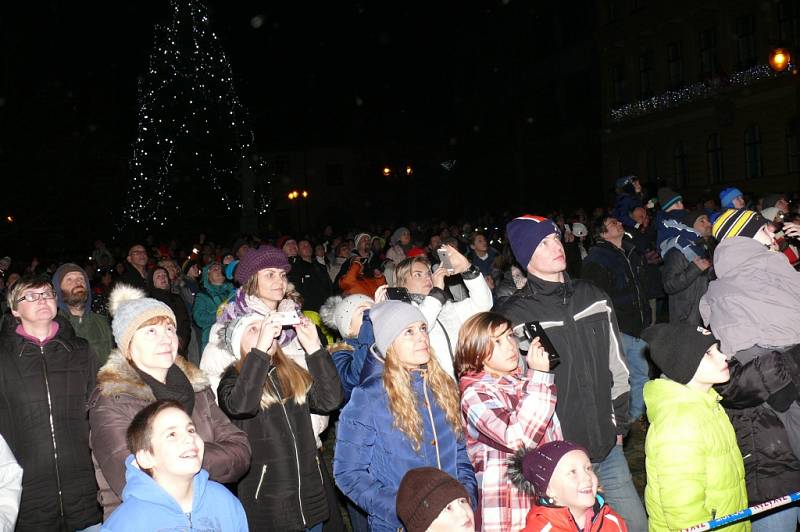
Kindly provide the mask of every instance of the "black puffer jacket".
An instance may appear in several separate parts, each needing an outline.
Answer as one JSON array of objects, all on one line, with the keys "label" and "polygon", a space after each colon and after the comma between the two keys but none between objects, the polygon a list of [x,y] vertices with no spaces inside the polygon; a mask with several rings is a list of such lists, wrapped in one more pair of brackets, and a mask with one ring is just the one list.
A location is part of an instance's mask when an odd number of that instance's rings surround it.
[{"label": "black puffer jacket", "polygon": [[262,407],[262,397],[266,387],[274,394],[282,395],[275,367],[265,353],[253,349],[244,361],[240,374],[233,365],[224,373],[218,389],[219,407],[247,434],[252,450],[251,470],[239,481],[238,494],[246,512],[250,530],[269,531],[301,531],[329,518],[329,511],[310,413],[327,414],[338,408],[343,400],[343,392],[335,366],[327,350],[321,349],[306,357],[307,367],[314,381],[302,405],[291,399],[282,404],[272,404],[266,408]]},{"label": "black puffer jacket", "polygon": [[712,268],[702,271],[692,262],[688,261],[681,251],[673,248],[665,254],[662,275],[664,289],[669,298],[669,319],[671,323],[687,323],[691,325],[704,325],[700,314],[699,305],[700,300],[707,290],[709,283],[712,278]]},{"label": "black puffer jacket", "polygon": [[571,280],[565,272],[563,283],[546,281],[529,274],[527,284],[508,298],[495,310],[510,320],[514,326],[530,321],[541,321],[562,362],[554,370],[558,396],[556,410],[565,439],[581,443],[588,451],[592,461],[599,461],[605,458],[615,445],[616,434],[625,434],[627,427],[629,376],[620,344],[616,318],[608,296],[591,282],[580,280]]},{"label": "black puffer jacket", "polygon": [[715,387],[723,398],[722,402],[735,430],[738,444],[744,460],[748,498],[751,505],[760,503],[796,491],[800,485],[800,462],[794,455],[789,445],[785,428],[772,409],[766,406],[765,401],[779,411],[785,411],[791,402],[798,399],[792,376],[798,374],[795,358],[800,354],[800,348],[796,347],[787,353],[774,352],[761,355],[744,365],[733,359],[731,363],[731,377],[728,382]]},{"label": "black puffer jacket", "polygon": [[614,307],[620,331],[631,336],[639,337],[643,328],[650,324],[650,308],[641,281],[644,268],[644,263],[633,243],[625,238],[620,249],[608,241],[602,240],[596,243],[589,251],[588,255],[584,260],[582,268],[582,277],[593,282],[610,296]]},{"label": "black puffer jacket", "polygon": [[20,509],[16,531],[74,531],[101,522],[102,516],[97,500],[97,489],[89,447],[89,431],[86,402],[94,387],[98,361],[85,339],[76,337],[70,324],[61,317],[56,317],[59,327],[56,336],[42,345],[16,333],[16,320],[8,316],[0,334],[0,431],[24,471]]}]

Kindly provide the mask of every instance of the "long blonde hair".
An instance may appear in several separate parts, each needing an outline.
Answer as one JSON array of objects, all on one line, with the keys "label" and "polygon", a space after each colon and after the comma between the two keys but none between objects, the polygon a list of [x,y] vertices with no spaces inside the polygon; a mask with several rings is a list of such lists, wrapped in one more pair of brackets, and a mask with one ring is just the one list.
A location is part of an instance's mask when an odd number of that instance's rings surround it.
[{"label": "long blonde hair", "polygon": [[[280,389],[280,393],[283,399],[283,403],[293,398],[296,403],[301,405],[305,403],[307,393],[313,383],[313,378],[309,372],[284,354],[280,346],[277,346],[276,352],[271,356]],[[262,392],[261,406],[264,410],[281,401],[276,391],[271,384],[271,379],[266,379]],[[241,370],[248,353],[242,352],[240,357],[235,364],[237,371]]]},{"label": "long blonde hair", "polygon": [[[423,423],[416,397],[411,386],[411,370],[404,367],[397,361],[393,345],[387,349],[383,378],[383,383],[388,396],[389,407],[394,419],[394,425],[409,438],[415,451],[419,451],[423,432]],[[460,402],[459,393],[454,381],[439,365],[432,348],[430,348],[431,356],[423,375],[429,389],[433,392],[436,402],[444,411],[446,418],[457,437],[461,437],[462,431],[460,416]]]}]

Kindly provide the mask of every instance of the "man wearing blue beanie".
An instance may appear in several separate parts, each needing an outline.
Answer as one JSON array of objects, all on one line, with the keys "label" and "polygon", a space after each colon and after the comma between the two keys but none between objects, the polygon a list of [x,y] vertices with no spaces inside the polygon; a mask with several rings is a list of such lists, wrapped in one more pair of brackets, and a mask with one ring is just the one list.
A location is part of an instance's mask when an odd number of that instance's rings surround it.
[{"label": "man wearing blue beanie", "polygon": [[552,221],[541,216],[523,215],[509,222],[506,231],[513,253],[520,265],[527,269],[527,284],[503,302],[496,310],[510,320],[514,327],[529,322],[539,322],[545,329],[561,361],[553,370],[558,396],[556,411],[561,422],[564,439],[578,443],[587,449],[600,483],[604,488],[603,497],[623,518],[632,532],[647,531],[647,519],[642,502],[632,482],[629,468],[622,450],[622,439],[628,428],[629,373],[624,360],[616,317],[608,295],[590,281],[570,278],[566,271],[566,260],[558,229]]},{"label": "man wearing blue beanie", "polygon": [[730,187],[722,190],[719,195],[723,210],[728,209],[743,209],[746,205],[742,192],[738,188]]}]

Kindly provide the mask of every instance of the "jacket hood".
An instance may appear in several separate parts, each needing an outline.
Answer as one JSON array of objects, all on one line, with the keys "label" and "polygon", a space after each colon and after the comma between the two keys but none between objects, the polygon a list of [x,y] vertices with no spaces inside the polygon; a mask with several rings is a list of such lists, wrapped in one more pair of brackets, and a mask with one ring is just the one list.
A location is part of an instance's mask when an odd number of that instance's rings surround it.
[{"label": "jacket hood", "polygon": [[717,247],[714,253],[714,267],[718,278],[725,277],[735,270],[744,275],[748,271],[763,271],[765,260],[774,254],[761,243],[749,237],[736,236],[724,239]]},{"label": "jacket hood", "polygon": [[361,385],[365,384],[369,380],[381,379],[384,369],[385,359],[378,351],[374,344],[370,347],[365,359],[361,374]]},{"label": "jacket hood", "polygon": [[[174,498],[170,495],[151,477],[134,465],[135,458],[132,454],[125,459],[126,473],[126,484],[122,496],[124,502],[134,498],[159,506],[166,511],[184,514],[182,509]],[[193,484],[193,497],[192,508],[193,512],[202,505],[209,479],[206,469],[201,469],[194,477]]]},{"label": "jacket hood", "polygon": [[684,406],[696,405],[698,401],[704,401],[713,404],[718,402],[721,398],[717,392],[712,388],[707,393],[703,393],[671,380],[664,378],[657,378],[645,384],[644,395],[648,416],[653,424],[660,422],[675,414],[675,409]]},{"label": "jacket hood", "polygon": [[72,271],[79,271],[83,274],[87,295],[87,299],[85,305],[85,311],[91,311],[92,295],[90,280],[85,270],[76,264],[72,263],[64,263],[53,273],[52,282],[56,295],[57,308],[69,314],[69,308],[64,302],[60,285],[63,278],[66,274]]},{"label": "jacket hood", "polygon": [[[122,394],[133,396],[147,402],[152,402],[157,400],[150,387],[144,382],[136,371],[117,348],[110,353],[107,363],[98,371],[96,392],[103,396],[110,396]],[[175,363],[186,375],[196,394],[210,387],[210,383],[204,372],[181,356],[177,356]]]},{"label": "jacket hood", "polygon": [[211,296],[222,296],[226,297],[234,290],[233,284],[226,279],[221,285],[215,285],[210,282],[208,278],[208,271],[213,262],[203,267],[200,278],[200,284]]}]

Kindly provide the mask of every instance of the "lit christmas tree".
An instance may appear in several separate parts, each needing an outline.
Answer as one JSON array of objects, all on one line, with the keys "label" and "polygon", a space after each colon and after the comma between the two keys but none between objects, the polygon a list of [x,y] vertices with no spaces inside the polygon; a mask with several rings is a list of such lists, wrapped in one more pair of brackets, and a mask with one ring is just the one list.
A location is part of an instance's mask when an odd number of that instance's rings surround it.
[{"label": "lit christmas tree", "polygon": [[149,230],[169,225],[179,219],[182,223],[242,215],[242,229],[253,232],[257,214],[264,214],[269,206],[269,184],[264,163],[256,154],[253,133],[247,123],[246,112],[235,91],[231,66],[215,34],[211,31],[205,6],[197,0],[170,0],[171,20],[167,26],[156,25],[153,50],[150,56],[148,71],[139,83],[139,103],[138,129],[130,162],[131,178],[123,211],[122,226],[134,225]]}]

